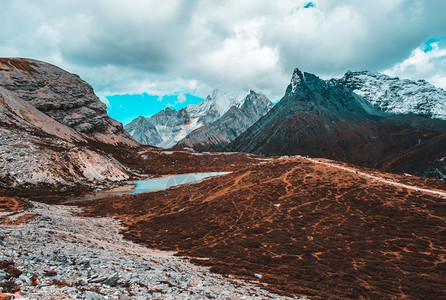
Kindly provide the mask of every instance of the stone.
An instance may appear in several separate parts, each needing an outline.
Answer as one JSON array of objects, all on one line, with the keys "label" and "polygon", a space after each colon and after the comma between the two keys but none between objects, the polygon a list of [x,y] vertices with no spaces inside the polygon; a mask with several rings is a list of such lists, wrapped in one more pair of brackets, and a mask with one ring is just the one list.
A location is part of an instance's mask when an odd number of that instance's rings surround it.
[{"label": "stone", "polygon": [[85,300],[100,300],[105,299],[105,297],[97,293],[91,291],[87,291],[85,294]]},{"label": "stone", "polygon": [[108,285],[112,287],[116,287],[120,278],[119,279],[119,275],[116,273],[114,274],[103,281],[102,280],[102,284]]}]

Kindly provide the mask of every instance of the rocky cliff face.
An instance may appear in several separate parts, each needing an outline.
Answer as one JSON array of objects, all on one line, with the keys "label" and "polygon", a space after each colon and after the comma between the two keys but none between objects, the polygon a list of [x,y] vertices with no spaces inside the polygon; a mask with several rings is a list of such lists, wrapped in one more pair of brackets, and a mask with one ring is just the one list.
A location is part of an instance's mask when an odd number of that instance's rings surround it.
[{"label": "rocky cliff face", "polygon": [[182,138],[197,127],[197,117],[192,119],[188,112],[184,108],[178,111],[170,108],[166,108],[148,119],[141,116],[137,118],[125,126],[125,128],[136,140],[142,144],[156,146],[164,148],[169,148],[173,146]]},{"label": "rocky cliff face", "polygon": [[[372,167],[378,167],[384,170],[422,174],[435,166],[446,154],[446,122],[413,115],[391,115],[377,108],[336,80],[325,81],[312,74],[302,72],[296,69],[284,96],[274,108],[251,127],[227,146],[226,151],[249,152],[266,155],[292,155],[297,154],[328,158],[350,162]],[[439,169],[444,176],[445,167],[444,163]]]},{"label": "rocky cliff face", "polygon": [[385,111],[396,114],[405,114],[410,113],[417,114],[433,118],[446,120],[446,91],[440,88],[437,88],[431,84],[423,80],[414,81],[405,79],[401,79],[374,72],[363,71],[361,72],[354,72],[348,71],[343,78],[337,81],[353,91],[367,100],[375,106]]},{"label": "rocky cliff face", "polygon": [[[198,144],[203,145],[195,147],[198,149],[207,149],[213,145],[227,143],[230,138],[231,141],[235,132],[241,132],[237,127],[247,129],[246,124],[252,124],[272,106],[269,100],[265,103],[263,98],[258,101],[259,107],[254,109],[254,107],[248,108],[249,103],[242,109],[246,99],[246,95],[233,95],[219,90],[215,90],[203,101],[194,105],[188,105],[183,109],[178,111],[167,108],[149,118],[144,121],[139,117],[124,127],[139,143],[166,148],[171,148],[179,143],[183,146],[188,139],[187,136],[195,130],[204,127],[208,128],[212,123],[218,120],[233,107],[237,110],[244,110],[237,113],[239,116],[231,121],[236,122],[229,129],[233,132],[223,132],[225,125],[219,126],[219,130],[214,137],[210,137],[206,128],[201,129],[199,134],[194,134],[190,139],[196,139],[196,142],[191,142],[186,145]],[[254,118],[249,121],[245,118]],[[229,122],[223,120],[219,123]],[[211,128],[216,128],[214,123]],[[209,142],[211,138],[214,142]],[[204,139],[208,139],[207,143]]]},{"label": "rocky cliff face", "polygon": [[157,130],[155,125],[147,118],[140,116],[128,124],[124,127],[127,132],[136,140],[140,143],[146,145],[157,145],[163,142],[162,138]]},{"label": "rocky cliff face", "polygon": [[107,116],[105,104],[100,101],[95,94],[92,87],[78,76],[67,72],[57,67],[47,63],[28,59],[14,59],[0,58],[0,86],[16,97],[31,104],[40,111],[57,121],[73,129],[78,132],[86,134],[102,142],[116,144],[137,145],[130,135],[124,130],[122,124]]},{"label": "rocky cliff face", "polygon": [[229,143],[245,131],[261,117],[265,115],[273,106],[270,100],[262,94],[257,93],[251,90],[249,94],[237,104],[233,106],[217,120],[209,124],[207,124],[191,132],[177,144],[177,146],[188,147],[192,148],[198,151],[220,151]]},{"label": "rocky cliff face", "polygon": [[101,182],[120,181],[130,177],[126,167],[113,156],[113,150],[120,147],[133,147],[138,145],[123,129],[121,124],[106,115],[105,107],[94,94],[92,88],[78,77],[49,64],[32,60],[18,59],[0,59],[0,187],[10,188],[45,185],[76,188]]},{"label": "rocky cliff face", "polygon": [[233,106],[239,105],[246,95],[241,94],[237,95],[231,94],[227,92],[215,89],[211,94],[207,96],[205,100],[197,104],[193,105],[189,105],[184,109],[194,118],[198,118],[197,123],[200,124],[209,124],[215,121],[219,118]]}]

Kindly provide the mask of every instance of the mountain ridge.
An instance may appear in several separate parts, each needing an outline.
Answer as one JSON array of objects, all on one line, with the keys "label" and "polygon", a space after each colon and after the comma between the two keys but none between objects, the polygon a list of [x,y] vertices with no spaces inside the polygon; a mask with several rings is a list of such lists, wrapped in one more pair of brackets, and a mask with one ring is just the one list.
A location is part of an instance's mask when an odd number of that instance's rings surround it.
[{"label": "mountain ridge", "polygon": [[341,79],[333,79],[344,85],[377,107],[387,112],[396,114],[407,113],[419,114],[431,118],[446,120],[446,90],[438,88],[424,80],[417,80],[401,79],[397,77],[391,77],[387,75],[376,72],[364,71],[354,72],[348,70]]},{"label": "mountain ridge", "polygon": [[262,94],[250,90],[249,94],[241,101],[232,106],[219,118],[213,122],[196,129],[190,133],[175,145],[179,147],[189,147],[199,151],[220,151],[229,143],[246,130],[257,120],[268,112],[273,106],[270,100]]}]

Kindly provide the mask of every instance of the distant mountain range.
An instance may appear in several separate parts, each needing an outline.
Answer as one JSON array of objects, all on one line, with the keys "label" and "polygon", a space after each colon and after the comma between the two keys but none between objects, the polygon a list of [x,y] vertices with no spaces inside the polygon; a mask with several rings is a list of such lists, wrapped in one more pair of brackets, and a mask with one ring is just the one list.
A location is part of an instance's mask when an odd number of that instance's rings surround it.
[{"label": "distant mountain range", "polygon": [[413,173],[432,176],[444,179],[446,172],[444,160],[446,156],[446,121],[439,119],[445,116],[446,105],[437,104],[445,102],[444,92],[423,81],[416,82],[387,77],[376,73],[362,72],[353,73],[349,72],[341,79],[323,80],[312,74],[304,73],[296,69],[284,96],[274,108],[226,147],[225,151],[249,152],[268,156],[275,155],[292,155],[297,154],[329,158],[381,169],[389,171]]},{"label": "distant mountain range", "polygon": [[446,175],[446,91],[436,87],[423,80],[414,81],[392,77],[374,72],[347,72],[342,78],[323,80],[312,74],[296,69],[284,96],[275,107],[264,95],[251,91],[247,95],[235,96],[216,90],[202,102],[177,111],[168,108],[149,118],[139,117],[124,127],[140,143],[168,148],[176,146],[189,147],[199,151],[215,151],[248,152],[268,156],[301,154],[316,157],[326,157],[390,171],[411,173],[444,179]]},{"label": "distant mountain range", "polygon": [[191,132],[184,138],[177,143],[177,146],[193,148],[198,151],[221,151],[228,144],[255,123],[258,119],[266,114],[273,106],[270,100],[262,94],[257,93],[251,90],[247,96],[241,101],[233,105],[218,119],[210,123],[206,123],[201,127]]},{"label": "distant mountain range", "polygon": [[220,150],[236,137],[247,129],[262,116],[266,114],[273,105],[266,96],[252,91],[246,94],[234,95],[215,89],[205,100],[197,104],[188,106],[178,111],[167,108],[149,118],[138,117],[124,127],[139,143],[166,148],[177,146],[186,146],[201,151]]}]

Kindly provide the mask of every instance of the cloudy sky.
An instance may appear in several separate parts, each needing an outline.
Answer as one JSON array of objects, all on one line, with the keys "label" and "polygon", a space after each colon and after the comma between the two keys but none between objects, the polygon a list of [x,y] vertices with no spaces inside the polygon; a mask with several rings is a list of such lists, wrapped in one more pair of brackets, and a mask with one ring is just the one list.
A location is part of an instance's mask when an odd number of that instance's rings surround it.
[{"label": "cloudy sky", "polygon": [[138,115],[149,115],[168,105],[176,108],[199,101],[215,88],[237,91],[252,89],[261,91],[274,100],[280,99],[284,92],[292,71],[296,67],[324,78],[341,76],[348,70],[373,70],[405,78],[424,79],[446,90],[446,1],[442,0],[309,0],[126,0],[0,0],[0,57],[29,57],[50,62],[79,75],[91,84],[102,100],[111,104],[110,113],[124,123]]}]

